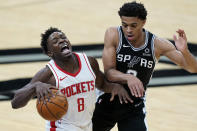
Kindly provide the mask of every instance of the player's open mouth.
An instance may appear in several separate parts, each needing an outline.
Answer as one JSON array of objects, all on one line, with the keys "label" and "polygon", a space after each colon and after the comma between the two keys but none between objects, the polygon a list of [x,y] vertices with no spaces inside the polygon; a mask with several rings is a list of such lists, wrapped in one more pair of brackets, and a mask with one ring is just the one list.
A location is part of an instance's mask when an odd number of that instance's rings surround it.
[{"label": "player's open mouth", "polygon": [[64,45],[61,50],[62,53],[66,54],[66,55],[71,53],[71,51],[70,51],[68,46],[66,45]]},{"label": "player's open mouth", "polygon": [[67,50],[68,50],[70,49],[66,46],[64,46],[63,48],[62,46],[61,52],[63,52]]},{"label": "player's open mouth", "polygon": [[135,35],[127,35],[127,39],[130,40],[132,40],[134,36]]}]

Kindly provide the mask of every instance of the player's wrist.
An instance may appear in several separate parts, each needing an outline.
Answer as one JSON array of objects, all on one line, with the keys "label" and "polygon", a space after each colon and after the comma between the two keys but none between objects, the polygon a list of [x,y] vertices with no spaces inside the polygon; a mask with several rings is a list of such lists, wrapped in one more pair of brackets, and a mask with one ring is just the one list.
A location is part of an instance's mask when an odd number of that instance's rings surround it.
[{"label": "player's wrist", "polygon": [[127,83],[133,79],[131,78],[135,77],[131,74],[125,74],[127,75],[126,78]]},{"label": "player's wrist", "polygon": [[186,55],[190,53],[190,52],[188,48],[182,51],[180,52],[184,55]]}]

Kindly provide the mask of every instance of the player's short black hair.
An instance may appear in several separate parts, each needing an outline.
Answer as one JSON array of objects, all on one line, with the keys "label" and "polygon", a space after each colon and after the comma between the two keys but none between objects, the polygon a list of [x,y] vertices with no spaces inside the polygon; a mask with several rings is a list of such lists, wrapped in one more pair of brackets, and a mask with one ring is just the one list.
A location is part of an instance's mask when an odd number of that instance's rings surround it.
[{"label": "player's short black hair", "polygon": [[41,44],[40,44],[44,53],[47,54],[48,50],[47,45],[48,44],[47,41],[50,35],[54,32],[63,32],[57,28],[51,27],[50,28],[45,31],[45,32],[41,34]]},{"label": "player's short black hair", "polygon": [[133,17],[137,17],[142,20],[146,20],[147,12],[147,11],[142,3],[137,3],[136,1],[132,1],[134,2],[131,2],[123,4],[122,8],[121,6],[120,8],[118,12],[118,13],[120,17],[122,16]]}]

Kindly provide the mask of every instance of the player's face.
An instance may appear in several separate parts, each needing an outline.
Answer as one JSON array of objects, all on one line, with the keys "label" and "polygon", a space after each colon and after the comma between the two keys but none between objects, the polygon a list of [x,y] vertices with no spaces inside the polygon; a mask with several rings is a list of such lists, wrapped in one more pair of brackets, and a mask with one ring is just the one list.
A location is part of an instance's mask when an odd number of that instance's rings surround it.
[{"label": "player's face", "polygon": [[47,41],[48,41],[48,54],[51,58],[53,56],[54,58],[54,55],[66,57],[70,56],[72,54],[72,50],[71,45],[68,39],[65,35],[64,33],[60,32],[53,32],[49,37]]},{"label": "player's face", "polygon": [[122,28],[125,36],[128,40],[128,41],[132,43],[133,42],[134,42],[138,39],[141,34],[142,36],[142,30],[145,23],[145,20],[142,20],[136,17],[131,17],[121,16]]}]

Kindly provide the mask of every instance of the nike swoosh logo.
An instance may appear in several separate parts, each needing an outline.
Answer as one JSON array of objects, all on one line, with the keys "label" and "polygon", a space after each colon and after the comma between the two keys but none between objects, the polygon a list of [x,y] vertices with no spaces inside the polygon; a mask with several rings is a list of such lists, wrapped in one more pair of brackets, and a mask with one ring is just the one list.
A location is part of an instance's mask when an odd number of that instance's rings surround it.
[{"label": "nike swoosh logo", "polygon": [[60,81],[64,80],[67,76],[66,76],[62,78],[60,78]]},{"label": "nike swoosh logo", "polygon": [[123,47],[131,47],[129,46],[128,46],[124,44],[123,43]]}]

